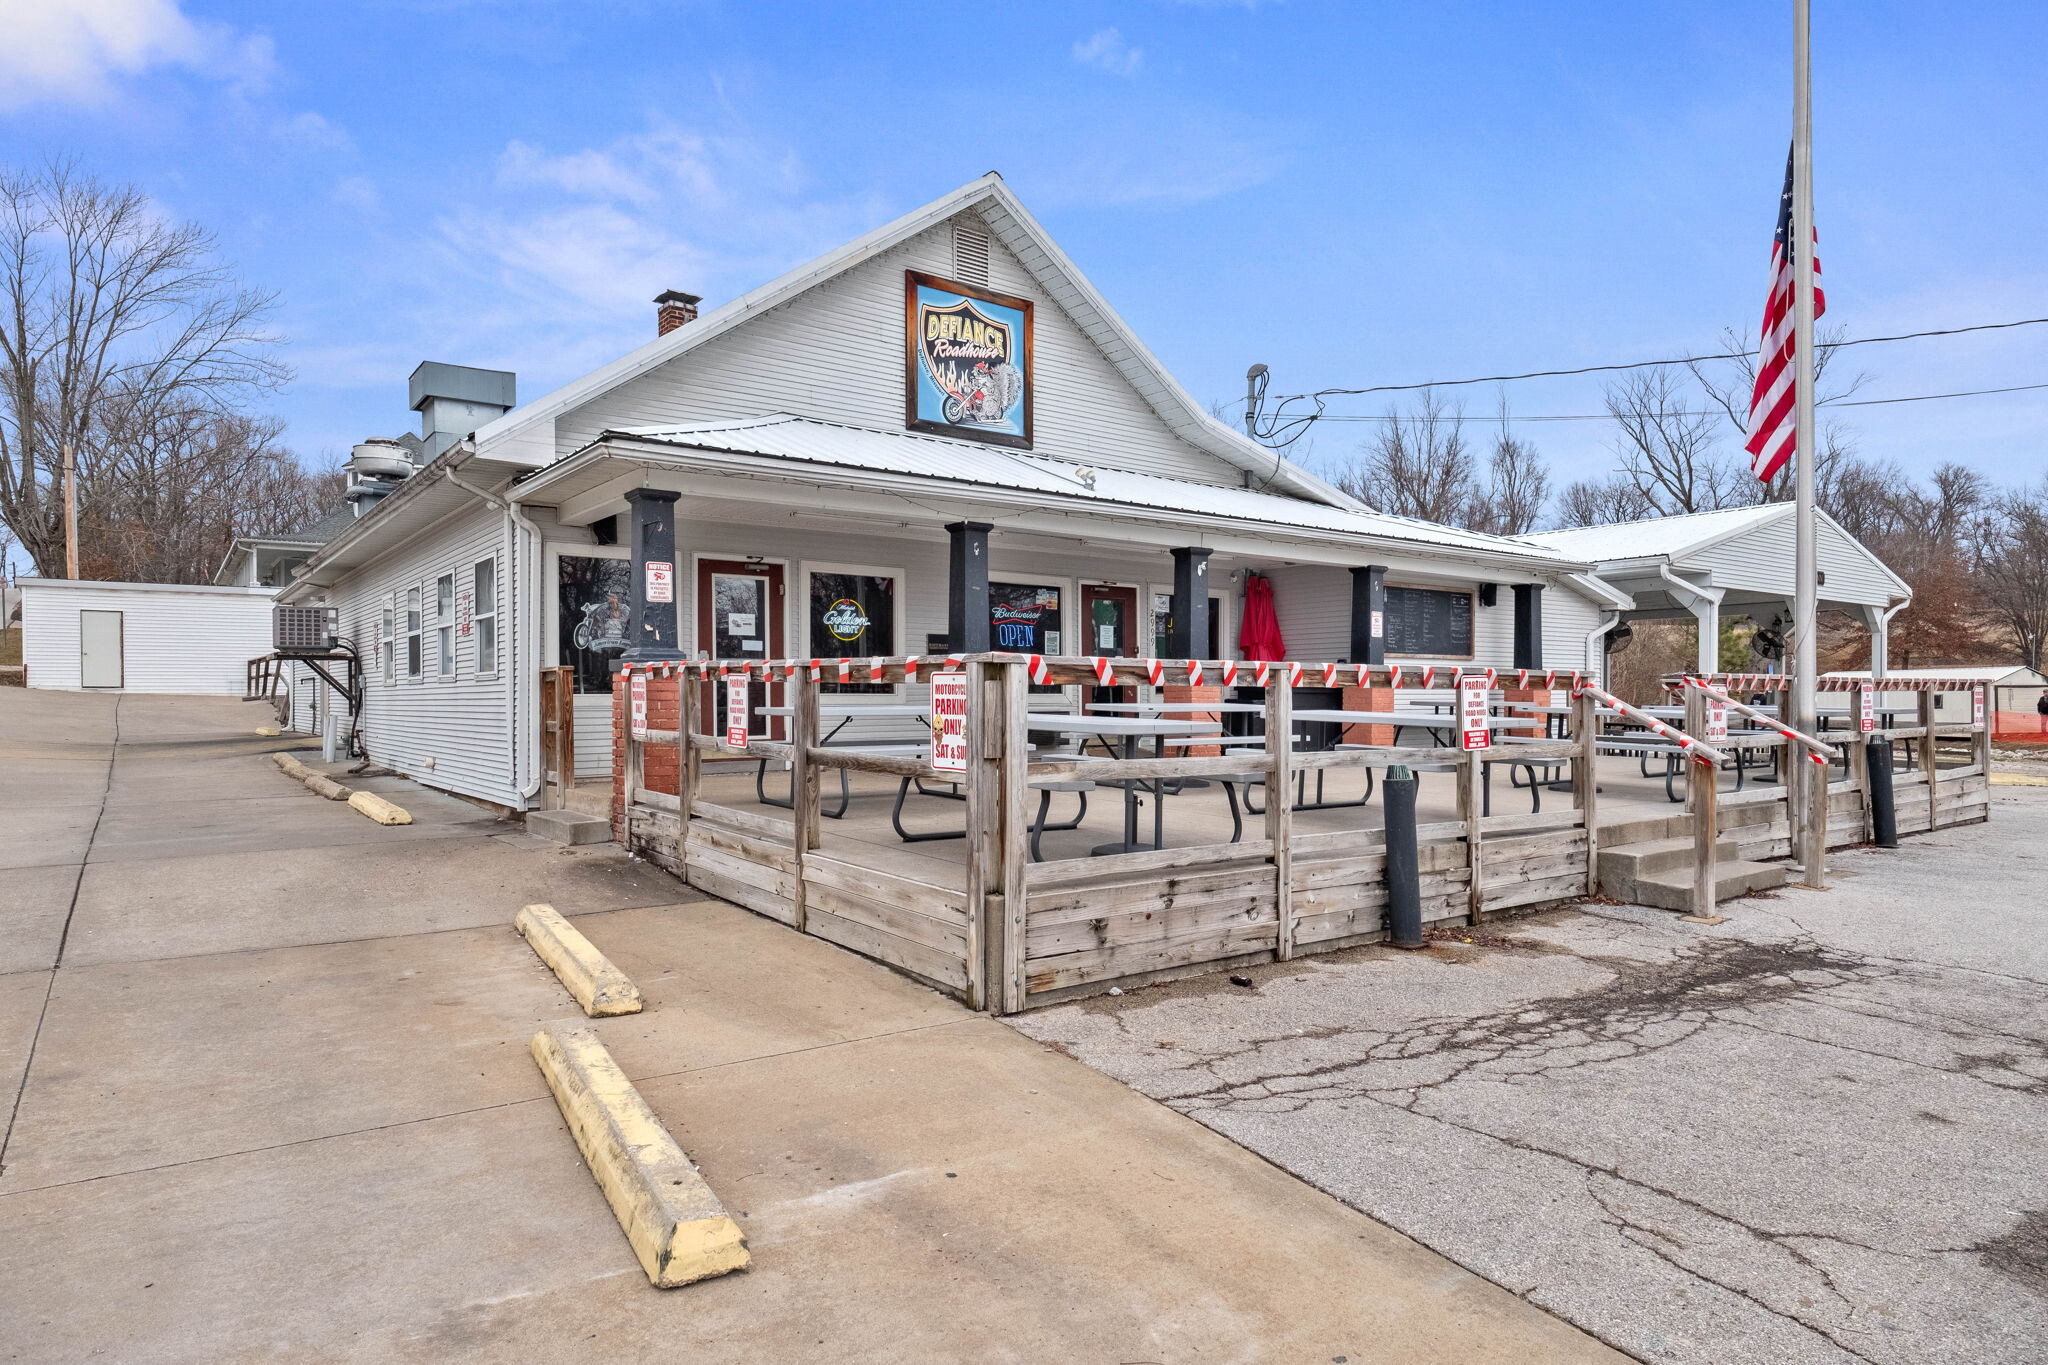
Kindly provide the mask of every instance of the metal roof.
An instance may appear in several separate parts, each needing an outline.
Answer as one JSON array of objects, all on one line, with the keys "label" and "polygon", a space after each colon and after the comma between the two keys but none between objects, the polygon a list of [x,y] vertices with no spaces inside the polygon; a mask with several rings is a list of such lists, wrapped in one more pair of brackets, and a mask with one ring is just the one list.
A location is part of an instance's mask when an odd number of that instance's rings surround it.
[{"label": "metal roof", "polygon": [[1573,567],[1580,562],[1550,548],[1408,518],[1339,508],[1295,497],[1080,465],[979,443],[909,432],[873,430],[784,414],[760,417],[618,429],[604,434],[666,445],[892,473],[1055,497],[1350,534]]},{"label": "metal roof", "polygon": [[1739,534],[1792,511],[1792,503],[1766,504],[1587,527],[1533,533],[1522,538],[1543,545],[1576,559],[1597,563],[1646,558],[1675,558],[1733,534]]}]

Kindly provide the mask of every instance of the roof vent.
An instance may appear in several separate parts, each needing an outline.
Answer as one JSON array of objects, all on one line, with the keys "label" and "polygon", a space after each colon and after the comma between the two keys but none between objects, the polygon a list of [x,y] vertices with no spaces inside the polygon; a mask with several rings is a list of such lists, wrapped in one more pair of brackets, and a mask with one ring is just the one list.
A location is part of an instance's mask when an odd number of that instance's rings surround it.
[{"label": "roof vent", "polygon": [[957,222],[953,229],[955,263],[954,274],[958,281],[986,286],[989,282],[990,240],[986,232]]}]

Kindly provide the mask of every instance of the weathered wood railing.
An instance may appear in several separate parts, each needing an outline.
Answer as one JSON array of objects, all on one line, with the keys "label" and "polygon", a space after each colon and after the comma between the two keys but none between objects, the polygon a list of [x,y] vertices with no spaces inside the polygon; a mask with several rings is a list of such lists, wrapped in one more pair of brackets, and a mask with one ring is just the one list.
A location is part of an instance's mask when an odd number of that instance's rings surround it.
[{"label": "weathered wood railing", "polygon": [[[1387,898],[1383,829],[1299,830],[1290,791],[1297,775],[1412,764],[1453,778],[1456,817],[1423,824],[1418,834],[1426,920],[1466,922],[1501,908],[1578,896],[1593,889],[1595,850],[1590,699],[1582,699],[1573,740],[1530,739],[1470,755],[1455,749],[1365,748],[1298,753],[1292,745],[1293,685],[1328,685],[1331,669],[1205,662],[1199,675],[1182,660],[1170,663],[1173,683],[1198,677],[1266,684],[1262,747],[1226,756],[1111,758],[1034,757],[1029,744],[1031,683],[1158,686],[1163,666],[1147,660],[1040,659],[989,653],[950,660],[858,660],[842,678],[835,663],[779,662],[770,666],[793,708],[790,738],[731,744],[704,723],[702,684],[742,666],[695,663],[626,670],[617,691],[624,732],[619,818],[624,842],[709,892],[868,955],[996,1013],[1219,966],[1285,959],[1381,939]],[[1034,863],[1028,854],[1034,780],[1060,780],[1081,771],[1097,787],[1203,778],[1263,786],[1266,800],[1256,838]],[[836,681],[920,683],[948,662],[966,677],[966,771],[940,770],[923,757],[822,746],[817,718],[821,685]],[[964,861],[954,873],[930,857],[876,865],[876,846],[822,838],[820,778],[831,770],[958,785],[965,799]],[[1484,762],[1570,766],[1575,796],[1569,809],[1537,815],[1485,815],[1481,786]],[[790,818],[723,804],[706,793],[704,761],[731,758],[790,766]]]}]

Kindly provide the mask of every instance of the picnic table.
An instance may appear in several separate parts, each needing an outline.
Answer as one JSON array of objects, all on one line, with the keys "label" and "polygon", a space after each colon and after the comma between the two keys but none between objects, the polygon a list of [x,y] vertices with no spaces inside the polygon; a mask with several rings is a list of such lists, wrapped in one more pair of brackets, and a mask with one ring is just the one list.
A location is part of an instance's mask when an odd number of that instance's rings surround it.
[{"label": "picnic table", "polygon": [[[1163,755],[1166,736],[1201,734],[1211,728],[1206,722],[1123,716],[1038,712],[1027,715],[1024,728],[1031,732],[1121,738],[1121,758],[1138,758],[1137,744],[1141,737],[1150,736],[1155,739],[1155,754]],[[1148,785],[1145,780],[1111,779],[1123,787],[1125,799],[1124,840],[1091,848],[1094,857],[1163,847],[1163,814],[1160,801],[1160,783],[1156,780],[1148,784],[1154,798],[1153,840],[1148,844],[1138,840],[1138,789]]]},{"label": "picnic table", "polygon": [[[881,719],[927,718],[930,712],[929,705],[902,703],[856,704],[838,703],[818,706],[819,719],[836,719],[838,723],[815,741],[817,747],[827,747],[850,722],[863,717]],[[771,796],[765,792],[765,775],[768,759],[762,758],[756,764],[756,796],[759,803],[784,809],[794,809],[794,796],[787,798]],[[825,818],[843,819],[850,802],[851,791],[847,771],[842,768],[839,772],[840,797],[836,808],[828,809],[821,805],[819,813]],[[920,744],[871,744],[859,746],[862,752],[904,755],[925,747]],[[793,705],[755,707],[756,714],[765,716],[794,717]]]}]

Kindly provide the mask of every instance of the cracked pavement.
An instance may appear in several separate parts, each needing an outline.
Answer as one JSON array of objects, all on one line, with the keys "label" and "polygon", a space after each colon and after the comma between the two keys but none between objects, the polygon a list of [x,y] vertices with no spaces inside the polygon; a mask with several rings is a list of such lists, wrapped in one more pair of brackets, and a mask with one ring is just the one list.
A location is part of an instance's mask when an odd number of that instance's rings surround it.
[{"label": "cracked pavement", "polygon": [[1726,923],[1704,927],[1646,907],[1583,905],[1497,923],[1415,955],[1373,948],[1251,969],[1250,991],[1215,975],[1047,1009],[1010,1021],[1024,1033],[1107,1072],[1627,1352],[1655,1362],[2023,1362],[2048,1353],[2048,933],[2048,790],[1993,789],[1992,822],[1909,839],[1898,852],[1843,851],[1830,891],[1786,890],[1725,905]]}]

